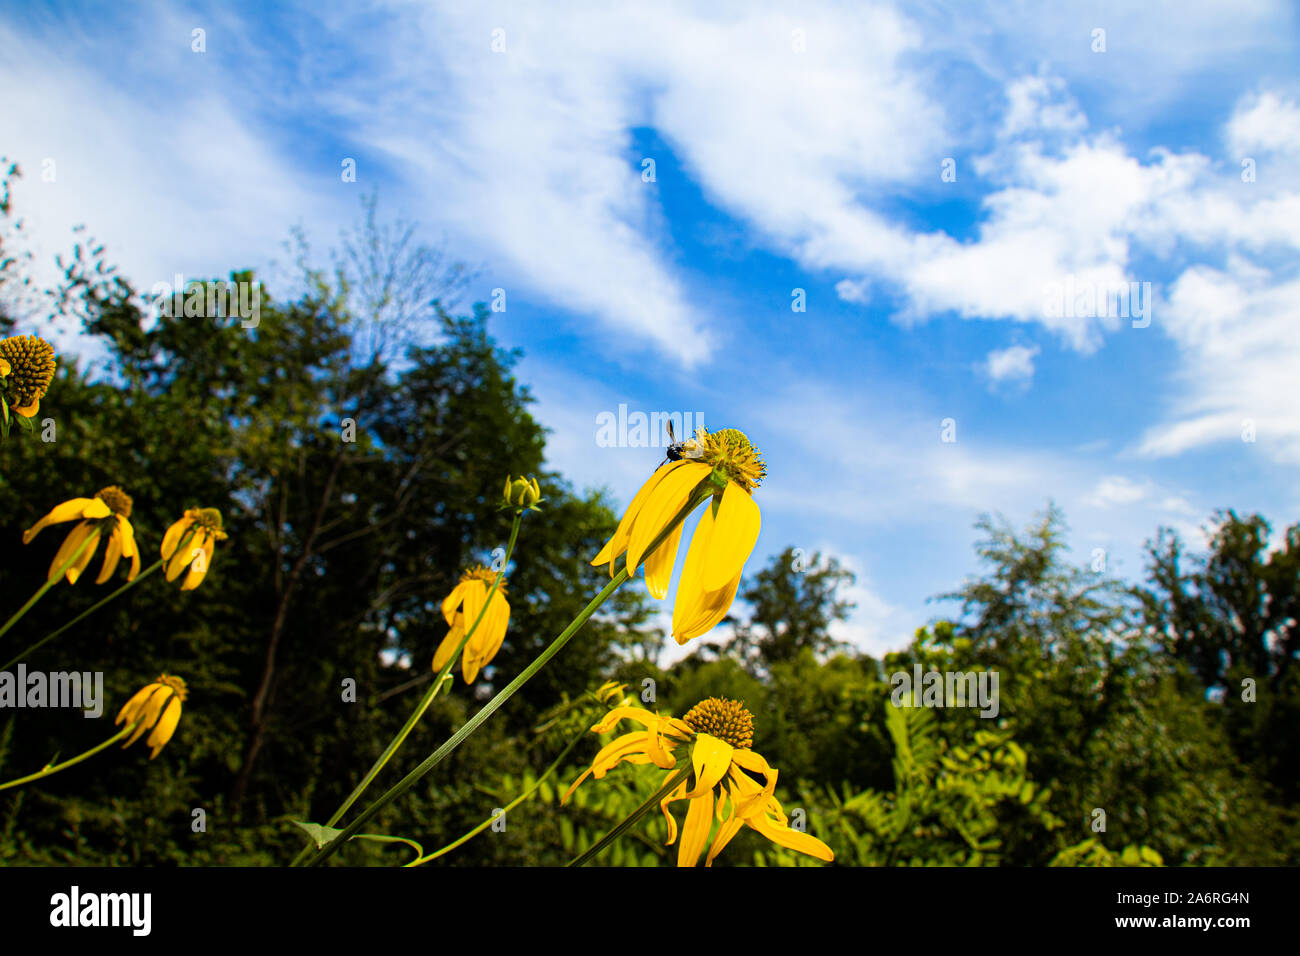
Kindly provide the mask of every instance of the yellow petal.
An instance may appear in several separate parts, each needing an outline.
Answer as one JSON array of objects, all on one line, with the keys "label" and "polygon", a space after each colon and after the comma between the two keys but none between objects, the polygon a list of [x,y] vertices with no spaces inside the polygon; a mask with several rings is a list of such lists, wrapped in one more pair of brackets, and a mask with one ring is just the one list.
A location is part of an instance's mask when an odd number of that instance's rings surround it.
[{"label": "yellow petal", "polygon": [[751,495],[730,481],[723,494],[708,551],[704,557],[701,586],[705,592],[716,591],[726,586],[740,571],[754,549],[761,528],[761,513]]},{"label": "yellow petal", "polygon": [[649,733],[645,731],[637,731],[620,736],[602,748],[593,761],[591,770],[597,779],[601,779],[610,770],[629,757],[639,754],[645,754],[649,746]]},{"label": "yellow petal", "polygon": [[743,825],[744,820],[736,814],[736,792],[733,788],[729,802],[730,809],[727,816],[722,822],[706,857],[705,866],[710,868],[713,861],[722,851]]},{"label": "yellow petal", "polygon": [[479,616],[484,607],[487,596],[487,587],[481,580],[472,580],[464,583],[463,600],[461,610],[464,616],[464,624],[467,630],[472,630],[476,635],[475,624],[481,629],[483,623],[479,621]]},{"label": "yellow petal", "polygon": [[830,848],[823,842],[807,834],[776,823],[763,814],[746,819],[745,823],[773,842],[783,846],[828,862],[833,861],[834,855]]},{"label": "yellow petal", "polygon": [[116,567],[121,556],[121,536],[118,528],[115,526],[110,536],[103,565],[100,573],[96,580],[96,584],[101,584],[109,579]]},{"label": "yellow petal", "polygon": [[711,790],[706,790],[703,794],[692,799],[689,804],[678,849],[678,867],[691,867],[695,866],[707,840],[712,824],[714,798]]},{"label": "yellow petal", "polygon": [[692,639],[705,634],[725,618],[735,598],[741,578],[739,571],[734,580],[723,590],[695,595],[694,605],[686,604],[680,590],[674,610],[674,621],[673,636],[679,644],[683,645]]},{"label": "yellow petal", "polygon": [[581,783],[589,776],[593,775],[600,780],[606,773],[620,762],[631,758],[640,753],[644,753],[647,735],[643,730],[623,735],[601,749],[589,768],[577,778],[562,797],[561,803],[564,804]]},{"label": "yellow petal", "polygon": [[713,787],[725,776],[730,768],[733,748],[731,744],[707,734],[698,734],[690,753],[697,785],[687,794],[691,799],[706,791],[711,792]]},{"label": "yellow petal", "polygon": [[159,685],[155,684],[149,684],[132,696],[119,712],[115,722],[115,726],[124,722],[132,722],[141,711],[144,703],[147,699]]},{"label": "yellow petal", "polygon": [[614,573],[614,561],[626,550],[634,523],[642,507],[664,477],[688,463],[684,461],[677,461],[658,468],[635,495],[623,516],[613,536],[592,562],[593,567],[609,562],[611,578]]},{"label": "yellow petal", "polygon": [[685,521],[676,527],[669,536],[646,560],[644,565],[647,588],[652,597],[662,600],[666,595]]},{"label": "yellow petal", "polygon": [[435,674],[439,673],[450,659],[459,641],[461,633],[458,628],[454,627],[448,631],[436,651],[432,663],[432,669]]},{"label": "yellow petal", "polygon": [[628,706],[621,706],[613,709],[591,728],[592,732],[600,734],[607,733],[623,719],[633,719],[647,728],[654,728],[660,721],[659,716],[643,708]]},{"label": "yellow petal", "polygon": [[136,713],[132,715],[132,720],[139,719],[140,723],[127,741],[123,745],[124,749],[132,744],[144,734],[155,722],[163,701],[171,694],[171,688],[154,682],[144,689],[149,692],[142,700]]},{"label": "yellow petal", "polygon": [[175,552],[184,534],[193,523],[193,519],[187,516],[173,523],[166,532],[160,549],[161,557],[165,560],[169,559]]},{"label": "yellow petal", "polygon": [[146,741],[147,745],[153,748],[150,756],[151,760],[156,757],[162,748],[172,737],[181,716],[181,702],[178,696],[173,695],[152,733]]},{"label": "yellow petal", "polygon": [[469,582],[461,582],[456,585],[451,592],[442,602],[441,608],[446,624],[451,625],[457,609],[461,607],[468,587]]},{"label": "yellow petal", "polygon": [[[87,517],[86,511],[97,503],[107,511],[107,507],[101,499],[81,498],[74,498],[57,506],[24,533],[22,543],[27,544],[42,530],[47,526]],[[99,518],[105,515],[94,515]]]},{"label": "yellow petal", "polygon": [[694,462],[683,462],[684,467],[665,475],[646,502],[636,520],[627,549],[627,564],[630,575],[634,574],[646,550],[652,542],[686,503],[692,490],[710,471],[709,466]]},{"label": "yellow petal", "polygon": [[664,846],[670,845],[676,840],[677,832],[677,824],[669,808],[670,803],[685,799],[686,783],[684,780],[667,796],[661,800],[660,808],[667,821],[667,838]]},{"label": "yellow petal", "polygon": [[84,540],[88,542],[79,554],[66,569],[65,576],[69,584],[74,584],[85,570],[96,551],[99,534],[98,527],[88,522],[82,522],[71,531],[56,556],[50,570],[50,579],[56,577],[59,568],[73,556]]},{"label": "yellow petal", "polygon": [[203,560],[197,561],[198,555],[190,563],[190,570],[181,586],[182,591],[192,590],[200,584],[210,567],[213,555],[215,542],[210,533],[206,533],[201,536],[203,541],[200,550]]}]

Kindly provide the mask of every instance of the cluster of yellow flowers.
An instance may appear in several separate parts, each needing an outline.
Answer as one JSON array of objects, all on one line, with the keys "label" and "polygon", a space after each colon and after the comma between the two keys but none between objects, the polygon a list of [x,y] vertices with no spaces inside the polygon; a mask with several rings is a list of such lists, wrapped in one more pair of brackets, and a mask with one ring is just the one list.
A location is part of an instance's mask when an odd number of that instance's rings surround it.
[{"label": "cluster of yellow flowers", "polygon": [[[680,645],[705,634],[725,618],[737,593],[743,569],[756,545],[762,519],[753,493],[767,473],[764,459],[743,433],[732,428],[710,433],[700,428],[692,439],[677,446],[634,497],[611,538],[590,563],[626,576],[611,584],[502,695],[532,675],[559,648],[612,589],[644,567],[647,590],[656,601],[666,598],[685,522],[691,512],[705,504],[686,555],[672,616],[672,635]],[[741,702],[709,697],[677,719],[632,706],[623,686],[609,683],[594,694],[609,711],[590,731],[605,735],[626,719],[641,724],[642,730],[621,735],[603,747],[565,795],[565,801],[589,775],[599,779],[620,763],[653,764],[669,774],[657,797],[668,828],[668,844],[678,841],[678,866],[695,866],[703,853],[708,867],[744,826],[776,843],[825,861],[834,860],[830,847],[791,825],[774,793],[778,774],[753,748],[754,718]],[[133,500],[121,487],[108,485],[91,497],[73,498],[56,506],[23,533],[25,545],[50,525],[75,522],[55,554],[40,594],[62,579],[74,585],[90,565],[101,539],[108,541],[96,584],[108,582],[124,558],[129,562],[126,587],[159,568],[185,592],[204,581],[217,542],[227,538],[219,510],[191,507],[167,529],[160,546],[160,560],[141,575],[141,552],[131,520]],[[462,677],[471,685],[502,648],[511,617],[503,562],[499,569],[478,565],[465,571],[440,606],[449,630],[434,653],[432,669],[441,676],[459,652]],[[10,412],[25,418],[35,415],[55,372],[54,352],[43,340],[26,336],[0,340],[0,423],[7,435]],[[175,734],[189,690],[182,678],[164,673],[133,696],[116,716],[126,748],[145,735],[152,760]],[[543,498],[536,478],[506,478],[500,506],[516,513],[505,561],[510,561],[523,512],[536,511]],[[671,805],[682,800],[688,804],[680,836]],[[351,824],[354,829],[388,797],[384,797]],[[496,701],[470,722],[475,728],[496,705]],[[378,763],[360,789],[381,769],[386,756]],[[422,707],[443,682],[436,681]],[[349,806],[358,789],[330,823]]]},{"label": "cluster of yellow flowers", "polygon": [[[107,582],[123,557],[130,561],[127,582],[134,582],[140,573],[140,553],[131,521],[133,499],[118,486],[107,486],[88,498],[73,498],[58,505],[23,533],[23,544],[28,544],[47,526],[76,521],[57,552],[48,570],[47,585],[62,577],[74,585],[91,562],[101,538],[107,538],[108,545],[96,584]],[[179,590],[192,590],[202,582],[210,564],[216,542],[227,538],[220,512],[212,508],[189,509],[166,530],[160,550],[166,578],[171,583],[185,572]],[[189,695],[183,678],[163,674],[132,697],[119,713],[115,723],[139,724],[124,747],[134,743],[146,730],[153,728],[147,742],[153,759],[173,735],[181,714],[181,704]]]},{"label": "cluster of yellow flowers", "polygon": [[[630,577],[643,565],[648,592],[656,599],[665,599],[676,560],[684,522],[683,509],[709,502],[694,531],[679,584],[672,620],[673,636],[681,645],[708,632],[725,617],[735,598],[744,566],[756,545],[762,518],[752,494],[767,473],[764,459],[741,431],[730,429],[709,433],[701,429],[685,446],[686,453],[658,468],[634,497],[612,537],[591,563],[608,566],[612,579],[621,556]],[[565,795],[566,799],[588,775],[599,779],[619,763],[653,763],[681,780],[659,803],[668,824],[668,844],[677,840],[678,828],[669,805],[682,799],[689,802],[678,850],[678,866],[695,866],[717,819],[718,827],[704,864],[709,867],[742,826],[748,826],[774,842],[825,861],[833,860],[833,852],[822,841],[793,828],[774,795],[777,773],[753,748],[753,717],[741,702],[709,697],[680,719],[656,714],[621,702],[590,730],[603,735],[627,718],[647,729],[621,736],[605,746]],[[479,566],[465,572],[441,606],[450,629],[434,656],[433,669],[439,673],[463,642],[462,674],[470,683],[501,647],[511,614],[505,595],[504,575]],[[503,507],[530,508],[541,498],[537,482],[520,479],[505,481]],[[674,750],[689,747],[689,759],[680,767]],[[466,626],[474,629],[466,642]]]}]

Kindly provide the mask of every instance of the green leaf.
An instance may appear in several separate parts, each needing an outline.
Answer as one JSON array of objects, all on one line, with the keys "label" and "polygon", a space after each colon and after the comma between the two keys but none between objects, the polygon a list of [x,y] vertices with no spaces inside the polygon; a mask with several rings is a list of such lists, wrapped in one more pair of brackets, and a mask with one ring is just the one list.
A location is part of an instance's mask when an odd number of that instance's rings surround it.
[{"label": "green leaf", "polygon": [[[340,829],[307,822],[291,821],[297,826],[305,830],[315,843],[317,849],[321,849],[343,831]],[[408,845],[415,850],[417,857],[425,855],[422,846],[415,841],[407,838],[375,834],[355,834],[351,839],[363,840],[379,843],[400,843]]]}]

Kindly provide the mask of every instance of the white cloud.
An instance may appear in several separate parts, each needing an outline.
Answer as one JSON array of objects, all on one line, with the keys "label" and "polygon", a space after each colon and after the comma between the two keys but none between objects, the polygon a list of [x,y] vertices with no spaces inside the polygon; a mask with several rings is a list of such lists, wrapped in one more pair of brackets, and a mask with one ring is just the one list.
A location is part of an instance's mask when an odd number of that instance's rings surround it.
[{"label": "white cloud", "polygon": [[1186,269],[1170,290],[1169,307],[1173,315],[1166,328],[1185,360],[1180,377],[1182,396],[1171,419],[1147,431],[1138,448],[1139,453],[1155,457],[1174,455],[1218,441],[1245,454],[1256,447],[1275,460],[1300,464],[1300,407],[1295,392],[1300,359],[1300,279],[1278,280],[1238,259],[1232,259],[1224,270],[1201,266]]},{"label": "white cloud", "polygon": [[1040,351],[1037,346],[1030,347],[1016,345],[1000,350],[990,351],[986,359],[985,370],[994,383],[1006,381],[1025,382],[1033,378],[1035,370],[1034,359]]},{"label": "white cloud", "polygon": [[1285,160],[1295,161],[1300,155],[1300,110],[1295,103],[1284,99],[1271,90],[1251,97],[1242,102],[1226,128],[1226,139],[1231,150],[1243,157],[1259,152],[1276,155]]},{"label": "white cloud", "polygon": [[[181,272],[188,278],[227,274],[231,269],[257,265],[273,257],[293,221],[328,222],[332,204],[313,195],[300,176],[296,159],[280,149],[248,115],[247,101],[235,85],[208,84],[201,55],[189,52],[189,18],[177,22],[162,8],[140,16],[152,41],[169,26],[183,42],[149,44],[149,57],[167,81],[168,96],[140,96],[115,76],[68,52],[72,37],[23,35],[0,22],[0,86],[6,90],[5,108],[0,113],[0,135],[6,155],[24,171],[14,190],[15,212],[29,222],[43,279],[50,279],[54,254],[71,248],[74,225],[87,224],[87,233],[106,245],[106,258],[144,290]],[[54,182],[42,181],[47,159],[53,161]]]},{"label": "white cloud", "polygon": [[1150,498],[1155,490],[1155,485],[1149,480],[1138,482],[1123,476],[1106,476],[1098,482],[1094,489],[1084,499],[1085,504],[1098,508],[1131,505]]}]

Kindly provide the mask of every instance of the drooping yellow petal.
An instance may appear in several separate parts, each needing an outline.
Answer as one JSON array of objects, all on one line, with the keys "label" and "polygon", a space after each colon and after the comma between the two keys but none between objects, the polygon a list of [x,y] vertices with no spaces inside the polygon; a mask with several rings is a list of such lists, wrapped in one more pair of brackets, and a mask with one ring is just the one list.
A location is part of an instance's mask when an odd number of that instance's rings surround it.
[{"label": "drooping yellow petal", "polygon": [[173,695],[162,714],[152,733],[146,741],[146,745],[152,748],[150,759],[154,759],[163,747],[172,737],[181,716],[181,702],[178,696]]},{"label": "drooping yellow petal", "polygon": [[642,708],[630,706],[622,706],[611,709],[603,718],[590,728],[592,732],[600,734],[607,733],[622,720],[627,719],[635,720],[644,727],[649,728],[655,727],[661,719],[658,715]]},{"label": "drooping yellow petal", "polygon": [[730,798],[727,802],[729,806],[729,811],[725,819],[721,823],[706,858],[705,866],[710,868],[713,862],[744,824],[744,819],[737,815],[736,806],[736,791],[734,787],[730,792]]},{"label": "drooping yellow petal", "polygon": [[683,462],[683,467],[666,474],[642,508],[633,528],[627,551],[627,565],[630,575],[634,574],[646,550],[688,500],[691,492],[710,471],[708,466],[695,462]]},{"label": "drooping yellow petal", "polygon": [[726,586],[738,575],[754,549],[761,528],[761,513],[753,498],[736,484],[729,482],[723,494],[708,550],[704,557],[700,584],[705,592],[716,591]]},{"label": "drooping yellow petal", "polygon": [[96,584],[101,584],[108,580],[116,568],[122,552],[120,529],[115,526],[110,534],[109,542],[106,551],[104,562],[99,575],[96,579]]},{"label": "drooping yellow petal", "polygon": [[165,573],[165,579],[169,582],[173,581],[188,567],[193,555],[193,544],[185,550],[179,549],[174,551],[166,566]]},{"label": "drooping yellow petal", "polygon": [[77,550],[85,541],[85,546],[73,562],[66,568],[65,577],[70,584],[75,583],[91,560],[97,547],[99,528],[90,522],[81,522],[70,532],[57,553],[49,571],[48,580],[54,580],[65,563],[72,559]]},{"label": "drooping yellow petal", "polygon": [[605,563],[609,564],[611,578],[614,573],[614,564],[618,556],[624,553],[630,540],[631,532],[642,507],[658,485],[666,476],[689,462],[683,461],[672,462],[657,469],[636,494],[629,505],[611,539],[591,562],[592,566],[598,566]]},{"label": "drooping yellow petal", "polygon": [[443,601],[441,605],[441,610],[447,624],[451,625],[457,609],[462,606],[469,582],[459,582]]},{"label": "drooping yellow petal", "polygon": [[185,516],[172,524],[166,532],[160,549],[161,557],[165,560],[169,559],[175,552],[184,534],[195,523],[191,517]]},{"label": "drooping yellow petal", "polygon": [[459,642],[463,632],[457,625],[453,625],[439,645],[435,653],[432,664],[432,669],[435,674],[439,673],[449,660]]},{"label": "drooping yellow petal", "polygon": [[667,838],[665,842],[665,846],[671,845],[676,840],[677,832],[677,826],[676,821],[671,812],[670,807],[671,803],[686,799],[686,781],[683,781],[669,794],[660,801],[660,809],[667,821]]},{"label": "drooping yellow petal", "polygon": [[683,826],[678,851],[678,867],[692,867],[696,865],[700,854],[706,844],[713,820],[713,810],[714,800],[711,788],[691,799]]},{"label": "drooping yellow petal", "polygon": [[708,734],[698,734],[691,750],[691,756],[696,782],[696,786],[686,795],[693,799],[705,791],[711,792],[713,787],[726,775],[730,767],[733,749],[732,745]]},{"label": "drooping yellow petal", "polygon": [[647,589],[653,598],[662,599],[666,596],[685,521],[677,526],[665,540],[645,561],[644,570]]},{"label": "drooping yellow petal", "polygon": [[482,626],[485,630],[482,646],[483,665],[491,662],[502,646],[508,627],[510,612],[508,603],[499,590],[492,597]]},{"label": "drooping yellow petal", "polygon": [[475,628],[476,621],[479,629],[474,631],[477,638],[484,624],[479,621],[479,616],[485,605],[487,596],[487,588],[481,580],[471,580],[463,584],[463,595],[462,612],[464,616],[464,624],[467,630]]},{"label": "drooping yellow petal", "polygon": [[115,721],[115,725],[119,725],[124,722],[132,722],[142,710],[145,702],[159,685],[155,684],[148,684],[132,696],[119,712]]},{"label": "drooping yellow petal", "polygon": [[80,518],[97,518],[107,516],[111,509],[99,498],[74,498],[57,506],[23,533],[23,543],[27,545],[42,530],[49,525],[66,522]]},{"label": "drooping yellow petal", "polygon": [[806,833],[790,829],[771,820],[764,814],[759,814],[746,819],[746,824],[773,842],[783,846],[827,862],[833,861],[834,855],[832,851],[825,843]]},{"label": "drooping yellow petal", "polygon": [[201,531],[198,538],[202,543],[199,548],[199,552],[202,556],[200,561],[198,553],[190,564],[190,569],[183,582],[180,589],[184,591],[192,590],[200,584],[210,567],[215,547],[215,539],[211,534],[205,531]]},{"label": "drooping yellow petal", "polygon": [[603,747],[591,764],[573,783],[566,792],[560,803],[564,803],[587,777],[594,775],[596,779],[601,779],[611,769],[619,763],[645,751],[648,735],[644,730],[623,735]]},{"label": "drooping yellow petal", "polygon": [[159,683],[154,683],[147,686],[144,690],[150,692],[141,702],[138,708],[132,716],[132,720],[140,718],[140,723],[127,741],[123,745],[124,749],[132,744],[142,736],[156,721],[164,700],[171,694],[171,688]]}]

